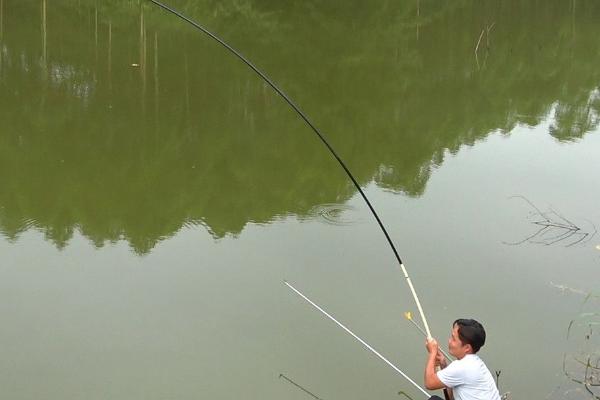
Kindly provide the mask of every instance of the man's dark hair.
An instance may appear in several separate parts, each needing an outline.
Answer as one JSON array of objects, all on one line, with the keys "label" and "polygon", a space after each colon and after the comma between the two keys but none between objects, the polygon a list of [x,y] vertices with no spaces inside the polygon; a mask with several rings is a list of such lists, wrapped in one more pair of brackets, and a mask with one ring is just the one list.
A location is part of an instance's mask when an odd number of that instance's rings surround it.
[{"label": "man's dark hair", "polygon": [[473,350],[473,353],[477,353],[482,346],[484,345],[486,337],[486,333],[482,325],[478,321],[471,319],[458,319],[452,324],[458,326],[458,334],[461,341],[463,345],[470,344]]}]

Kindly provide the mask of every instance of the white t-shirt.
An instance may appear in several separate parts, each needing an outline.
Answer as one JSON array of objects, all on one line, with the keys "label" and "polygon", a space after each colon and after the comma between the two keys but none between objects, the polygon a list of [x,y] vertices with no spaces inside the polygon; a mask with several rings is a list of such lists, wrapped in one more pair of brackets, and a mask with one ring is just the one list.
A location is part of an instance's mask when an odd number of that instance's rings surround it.
[{"label": "white t-shirt", "polygon": [[475,354],[468,354],[460,360],[455,360],[445,368],[437,372],[437,376],[446,387],[452,388],[455,400],[500,400],[500,396],[495,384],[494,380],[490,372],[482,360]]}]

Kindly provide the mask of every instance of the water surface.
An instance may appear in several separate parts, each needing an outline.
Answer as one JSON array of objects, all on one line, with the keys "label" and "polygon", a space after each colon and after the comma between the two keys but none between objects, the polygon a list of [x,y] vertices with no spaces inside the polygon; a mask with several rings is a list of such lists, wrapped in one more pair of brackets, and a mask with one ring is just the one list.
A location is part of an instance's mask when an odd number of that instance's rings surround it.
[{"label": "water surface", "polygon": [[[0,386],[10,399],[311,398],[279,375],[283,374],[323,399],[398,398],[400,390],[417,400],[423,395],[292,293],[281,282],[288,279],[421,383],[425,353],[422,336],[403,318],[403,311],[416,311],[404,279],[376,223],[344,172],[298,116],[242,63],[199,32],[147,2],[0,1],[0,316]],[[272,77],[325,133],[372,200],[398,248],[419,293],[434,335],[444,343],[452,320],[469,315],[484,322],[489,339],[481,354],[492,371],[500,371],[500,388],[515,398],[587,399],[600,394],[586,379],[597,384],[600,245],[600,178],[599,5],[592,1],[502,2],[313,2],[291,5],[277,1],[175,1],[171,3],[222,36]]]}]

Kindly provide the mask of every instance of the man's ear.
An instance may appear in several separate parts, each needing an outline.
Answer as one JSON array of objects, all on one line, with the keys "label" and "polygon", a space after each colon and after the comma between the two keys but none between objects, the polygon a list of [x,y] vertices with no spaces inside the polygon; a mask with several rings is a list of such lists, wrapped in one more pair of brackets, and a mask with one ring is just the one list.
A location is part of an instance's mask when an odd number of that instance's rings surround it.
[{"label": "man's ear", "polygon": [[466,352],[469,354],[474,354],[473,349],[471,345],[472,344],[468,344],[464,346],[466,346]]}]

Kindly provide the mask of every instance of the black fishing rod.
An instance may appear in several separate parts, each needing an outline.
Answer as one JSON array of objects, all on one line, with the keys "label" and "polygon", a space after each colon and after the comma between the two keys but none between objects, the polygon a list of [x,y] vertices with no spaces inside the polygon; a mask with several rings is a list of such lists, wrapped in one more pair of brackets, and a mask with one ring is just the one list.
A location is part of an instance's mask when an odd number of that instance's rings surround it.
[{"label": "black fishing rod", "polygon": [[306,123],[319,138],[338,162],[352,182],[369,208],[386,238],[403,272],[415,301],[425,328],[428,338],[432,338],[429,327],[416,292],[396,248],[379,216],[359,184],[343,161],[336,152],[325,137],[319,130],[291,99],[264,73],[238,51],[216,35],[190,18],[173,8],[156,0],[148,0],[157,6],[173,14],[196,28],[216,41],[241,60],[257,74],[278,94],[283,98]]}]

